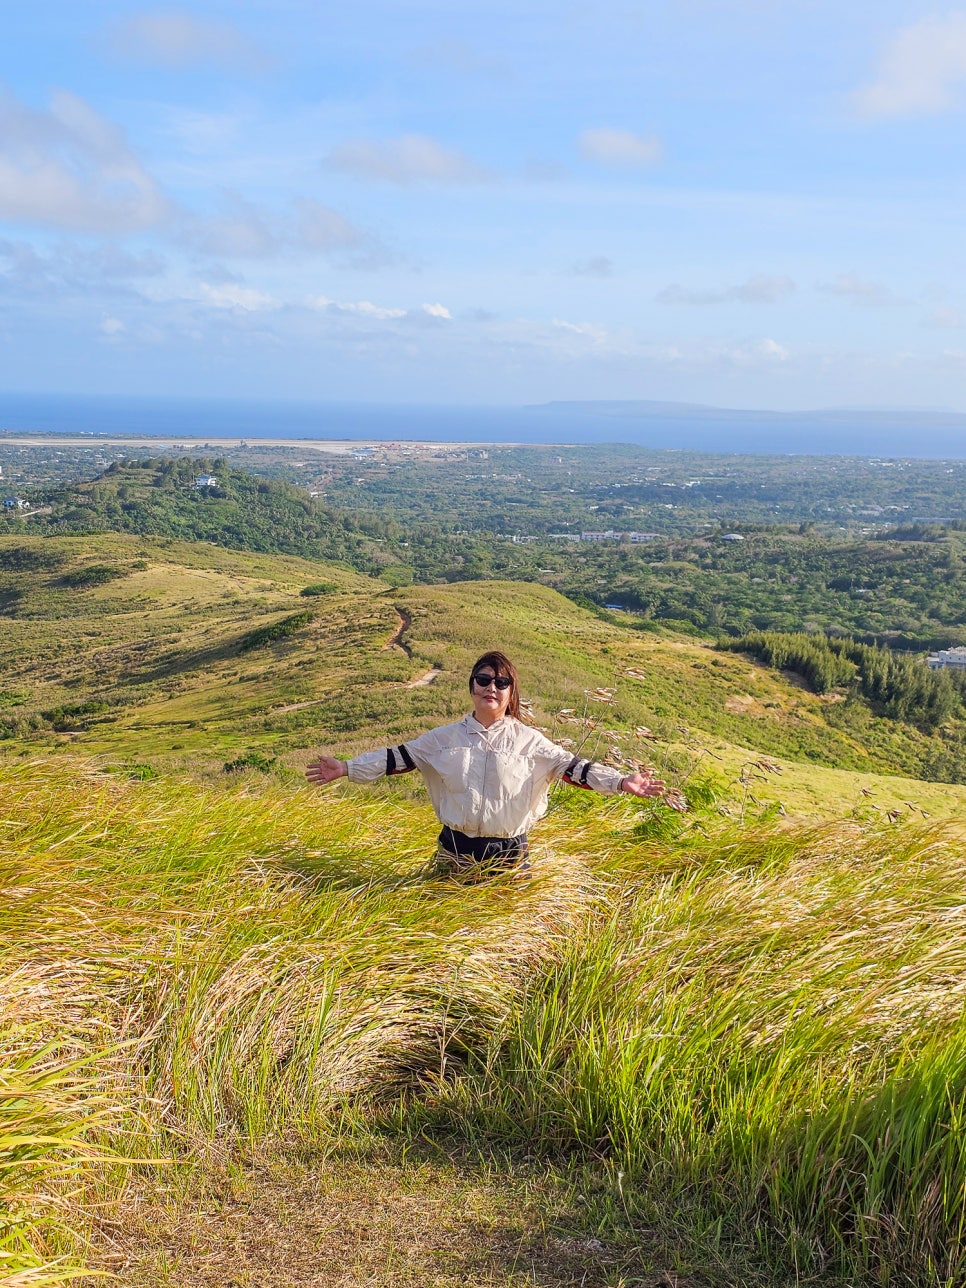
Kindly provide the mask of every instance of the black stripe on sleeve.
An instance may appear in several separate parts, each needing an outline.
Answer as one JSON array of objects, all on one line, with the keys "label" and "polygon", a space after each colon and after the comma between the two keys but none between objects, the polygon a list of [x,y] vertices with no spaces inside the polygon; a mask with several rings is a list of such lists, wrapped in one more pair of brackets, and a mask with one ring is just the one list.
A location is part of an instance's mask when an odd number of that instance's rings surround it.
[{"label": "black stripe on sleeve", "polygon": [[[594,762],[587,760],[583,761],[579,758],[574,758],[567,768],[563,775],[563,781],[573,786],[590,789],[587,780],[588,774]],[[581,765],[580,774],[576,772]]]},{"label": "black stripe on sleeve", "polygon": [[398,746],[398,750],[404,762],[407,771],[412,771],[416,769],[416,765],[408,749],[404,743]]},{"label": "black stripe on sleeve", "polygon": [[386,775],[390,776],[394,773],[395,767],[394,757],[392,748],[386,748]]}]

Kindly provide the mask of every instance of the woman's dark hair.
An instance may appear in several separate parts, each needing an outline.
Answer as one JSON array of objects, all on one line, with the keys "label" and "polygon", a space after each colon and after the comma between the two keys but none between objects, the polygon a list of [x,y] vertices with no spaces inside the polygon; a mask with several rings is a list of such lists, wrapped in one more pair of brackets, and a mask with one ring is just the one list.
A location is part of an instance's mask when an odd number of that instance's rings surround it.
[{"label": "woman's dark hair", "polygon": [[507,709],[508,714],[515,718],[520,719],[519,681],[516,669],[513,664],[501,651],[490,651],[479,657],[472,667],[469,683],[470,692],[472,693],[474,678],[479,671],[489,668],[497,675],[503,675],[509,677],[513,682],[509,691],[510,697]]}]

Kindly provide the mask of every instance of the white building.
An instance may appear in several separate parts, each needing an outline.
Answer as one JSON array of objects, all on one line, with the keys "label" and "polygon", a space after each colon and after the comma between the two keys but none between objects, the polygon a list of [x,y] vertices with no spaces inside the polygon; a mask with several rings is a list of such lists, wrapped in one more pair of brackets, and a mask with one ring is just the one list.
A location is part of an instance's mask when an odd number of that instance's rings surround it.
[{"label": "white building", "polygon": [[941,650],[927,658],[927,665],[932,669],[950,668],[957,669],[966,669],[966,647],[960,646],[945,650]]},{"label": "white building", "polygon": [[197,489],[211,488],[217,486],[218,481],[216,476],[206,474],[197,477],[194,481],[193,487]]}]

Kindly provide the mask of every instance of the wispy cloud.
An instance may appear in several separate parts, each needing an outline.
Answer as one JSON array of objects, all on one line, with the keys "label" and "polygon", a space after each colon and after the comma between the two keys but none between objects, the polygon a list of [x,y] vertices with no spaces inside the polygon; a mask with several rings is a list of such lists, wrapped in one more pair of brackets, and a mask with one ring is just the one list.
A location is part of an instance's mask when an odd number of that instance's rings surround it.
[{"label": "wispy cloud", "polygon": [[364,317],[379,320],[399,319],[405,317],[408,311],[404,308],[381,306],[366,300],[355,302],[338,301],[324,295],[312,296],[308,301],[310,306],[325,312],[360,315]]},{"label": "wispy cloud", "polygon": [[159,187],[131,150],[121,130],[78,96],[61,90],[52,95],[49,110],[38,110],[19,101],[8,91],[0,91],[0,220],[107,233],[130,231],[162,223],[171,213],[171,206]]},{"label": "wispy cloud", "polygon": [[944,15],[931,16],[900,30],[892,39],[883,52],[874,80],[853,93],[851,102],[858,114],[867,119],[895,118],[940,113],[956,105],[955,88],[966,79],[966,12],[950,12]]},{"label": "wispy cloud", "polygon": [[884,307],[901,303],[887,287],[880,283],[850,274],[841,274],[831,282],[819,284],[818,289],[822,292],[840,297],[858,305],[869,307]]},{"label": "wispy cloud", "polygon": [[307,249],[323,252],[360,248],[368,240],[365,234],[336,210],[324,204],[311,199],[300,199],[296,202],[298,240]]},{"label": "wispy cloud", "polygon": [[379,180],[404,185],[424,183],[457,184],[486,182],[494,177],[490,172],[473,161],[460,150],[446,147],[428,135],[405,134],[393,139],[381,141],[360,139],[347,141],[333,148],[324,164],[329,168],[351,174],[358,178]]},{"label": "wispy cloud", "polygon": [[552,318],[552,328],[582,337],[591,341],[596,344],[604,344],[608,339],[608,334],[605,328],[596,324],[588,323],[574,323],[564,319]]},{"label": "wispy cloud", "polygon": [[459,40],[447,39],[430,42],[417,47],[410,54],[411,61],[421,68],[437,72],[442,71],[462,77],[473,77],[507,84],[512,78],[512,74],[507,64],[496,58],[487,56],[470,44]]},{"label": "wispy cloud", "polygon": [[193,217],[184,221],[181,235],[192,248],[204,254],[226,259],[264,259],[305,255],[348,256],[353,267],[372,268],[392,263],[396,257],[371,235],[353,224],[335,209],[313,199],[297,198],[290,212],[276,212],[258,205],[233,192],[222,192],[221,210],[214,215]]},{"label": "wispy cloud", "polygon": [[6,284],[21,290],[127,291],[134,281],[161,276],[165,269],[164,259],[152,252],[132,253],[111,241],[95,246],[87,246],[68,241],[40,250],[24,240],[0,240],[0,272]]},{"label": "wispy cloud", "polygon": [[586,158],[601,164],[618,167],[637,167],[653,165],[663,159],[663,148],[659,139],[652,135],[643,135],[625,130],[609,128],[589,128],[580,132],[577,139],[578,150]]},{"label": "wispy cloud", "polygon": [[958,310],[946,304],[936,304],[929,312],[924,320],[924,325],[932,329],[947,330],[958,330],[966,327],[966,317]]},{"label": "wispy cloud", "polygon": [[610,278],[613,274],[614,266],[612,261],[608,258],[603,256],[594,256],[587,260],[576,263],[571,270],[574,275],[601,278]]},{"label": "wispy cloud", "polygon": [[272,297],[255,289],[236,284],[213,284],[202,282],[200,288],[201,299],[216,308],[223,309],[240,309],[247,312],[270,310],[280,307],[280,302]]},{"label": "wispy cloud", "polygon": [[751,277],[744,282],[721,289],[694,289],[672,284],[661,290],[655,297],[656,302],[667,304],[704,306],[722,303],[737,302],[756,304],[769,304],[778,302],[794,292],[796,283],[787,276],[759,274]]},{"label": "wispy cloud", "polygon": [[109,46],[114,54],[124,60],[175,69],[214,64],[230,70],[259,71],[269,67],[272,61],[264,50],[231,23],[203,21],[185,10],[165,9],[136,15],[117,25],[109,34]]},{"label": "wispy cloud", "polygon": [[451,311],[441,303],[426,303],[416,308],[379,305],[368,300],[354,301],[342,301],[323,295],[309,297],[307,303],[311,308],[333,315],[354,315],[362,319],[377,321],[403,321],[428,326],[453,320]]}]

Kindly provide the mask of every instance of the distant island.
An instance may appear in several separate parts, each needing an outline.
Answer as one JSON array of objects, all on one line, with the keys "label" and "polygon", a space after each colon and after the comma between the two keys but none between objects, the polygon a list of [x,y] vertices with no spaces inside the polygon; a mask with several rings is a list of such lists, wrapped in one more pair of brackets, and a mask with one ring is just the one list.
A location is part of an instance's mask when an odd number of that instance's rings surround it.
[{"label": "distant island", "polygon": [[723,408],[686,403],[642,400],[558,401],[522,406],[472,406],[130,397],[0,394],[0,432],[202,437],[209,440],[241,437],[262,439],[415,441],[482,443],[617,443],[718,453],[846,455],[963,459],[966,455],[966,414],[942,409],[838,408],[792,411]]}]

